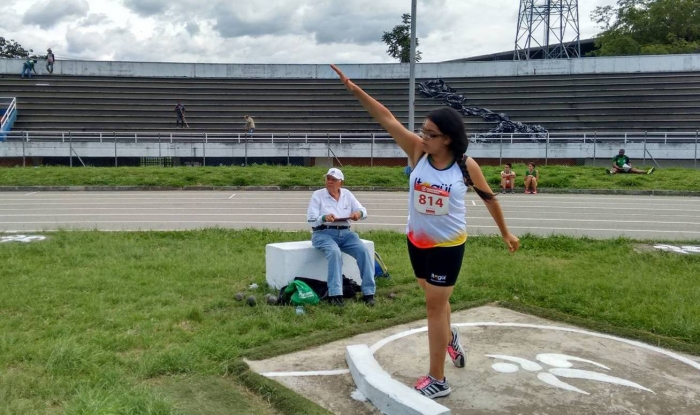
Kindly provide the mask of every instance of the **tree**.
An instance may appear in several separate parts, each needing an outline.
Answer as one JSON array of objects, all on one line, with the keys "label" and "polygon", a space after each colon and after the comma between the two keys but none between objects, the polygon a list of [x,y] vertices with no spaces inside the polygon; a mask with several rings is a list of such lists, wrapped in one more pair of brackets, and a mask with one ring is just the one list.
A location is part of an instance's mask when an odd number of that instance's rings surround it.
[{"label": "tree", "polygon": [[694,53],[700,53],[700,0],[617,0],[617,6],[599,6],[591,13],[591,17],[603,30],[596,39],[597,50],[590,54],[597,56],[607,56]]},{"label": "tree", "polygon": [[26,50],[20,45],[16,41],[12,40],[7,41],[4,37],[0,37],[0,58],[28,58],[30,53],[34,51],[32,49]]},{"label": "tree", "polygon": [[[410,38],[411,14],[402,14],[402,20],[403,24],[395,26],[391,32],[383,32],[382,41],[386,43],[388,47],[387,52],[391,57],[399,59],[400,63],[410,63]],[[421,53],[417,50],[418,44],[418,39],[416,39],[416,52],[415,59],[418,63],[421,59]]]}]

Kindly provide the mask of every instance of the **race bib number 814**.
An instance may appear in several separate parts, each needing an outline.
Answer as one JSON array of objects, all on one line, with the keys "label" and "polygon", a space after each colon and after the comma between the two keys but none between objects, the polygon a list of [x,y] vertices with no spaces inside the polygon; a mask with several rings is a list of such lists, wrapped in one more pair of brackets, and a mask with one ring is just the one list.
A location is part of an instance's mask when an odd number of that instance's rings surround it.
[{"label": "race bib number 814", "polygon": [[434,215],[445,215],[449,213],[449,192],[440,189],[432,188],[417,184],[414,186],[413,205],[416,211],[423,214]]}]

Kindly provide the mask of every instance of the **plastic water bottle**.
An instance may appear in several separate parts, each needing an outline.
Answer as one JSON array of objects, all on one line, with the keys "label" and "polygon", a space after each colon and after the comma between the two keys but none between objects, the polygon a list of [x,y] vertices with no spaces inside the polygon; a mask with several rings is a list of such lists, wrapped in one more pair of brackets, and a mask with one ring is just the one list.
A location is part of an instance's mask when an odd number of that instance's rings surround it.
[{"label": "plastic water bottle", "polygon": [[300,305],[296,307],[296,315],[300,316],[305,314],[305,311],[303,306]]}]

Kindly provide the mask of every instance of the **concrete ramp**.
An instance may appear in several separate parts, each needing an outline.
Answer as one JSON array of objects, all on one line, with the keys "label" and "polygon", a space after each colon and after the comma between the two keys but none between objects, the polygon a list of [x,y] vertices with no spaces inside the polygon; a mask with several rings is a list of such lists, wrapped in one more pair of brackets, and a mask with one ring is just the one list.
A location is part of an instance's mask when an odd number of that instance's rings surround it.
[{"label": "concrete ramp", "polygon": [[372,402],[379,410],[388,415],[451,415],[451,411],[447,408],[424,396],[417,393],[413,389],[394,379],[385,371],[381,367],[374,358],[373,354],[367,345],[352,345],[347,347],[346,360],[354,381],[360,392]]}]

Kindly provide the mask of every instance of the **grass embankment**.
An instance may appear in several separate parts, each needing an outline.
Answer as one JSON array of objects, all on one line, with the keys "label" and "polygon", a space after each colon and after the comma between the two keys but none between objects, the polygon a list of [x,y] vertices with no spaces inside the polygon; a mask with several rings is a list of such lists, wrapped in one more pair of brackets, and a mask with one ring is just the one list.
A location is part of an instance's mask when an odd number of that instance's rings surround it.
[{"label": "grass embankment", "polygon": [[[403,235],[389,232],[365,232],[362,236],[372,240],[388,264],[392,279],[378,281],[378,305],[372,309],[355,302],[340,310],[324,305],[307,308],[307,315],[297,316],[292,307],[247,306],[233,297],[254,282],[265,288],[265,243],[309,238],[307,232],[286,233],[274,231],[208,229],[199,231],[110,233],[96,232],[52,232],[44,242],[0,244],[0,414],[267,414],[326,413],[321,408],[247,370],[242,358],[261,359],[359,333],[423,318],[424,300],[412,276]],[[512,307],[569,320],[581,326],[628,336],[700,355],[700,256],[635,251],[632,241],[524,236],[521,251],[509,256],[500,238],[470,237],[461,277],[452,298],[454,310],[489,301],[508,301]],[[261,287],[256,291],[259,301],[265,292]],[[388,292],[396,292],[396,299],[387,298]]]},{"label": "grass embankment", "polygon": [[[185,167],[165,168],[153,167],[83,168],[53,167],[0,169],[0,186],[165,186],[174,187],[197,186],[279,186],[285,188],[296,186],[321,186],[325,168],[312,167],[254,165],[246,167]],[[600,190],[664,190],[697,192],[700,187],[700,170],[675,168],[659,169],[652,175],[619,174],[612,176],[605,174],[604,167],[539,166],[541,190],[581,189]],[[358,167],[348,166],[343,168],[346,178],[345,186],[367,186],[389,188],[407,188],[407,179],[400,167]],[[501,167],[483,166],[483,171],[493,189],[499,188]],[[516,187],[522,187],[526,166],[521,164],[512,166],[517,174]]]}]

